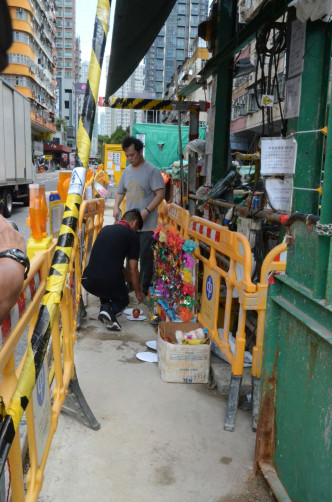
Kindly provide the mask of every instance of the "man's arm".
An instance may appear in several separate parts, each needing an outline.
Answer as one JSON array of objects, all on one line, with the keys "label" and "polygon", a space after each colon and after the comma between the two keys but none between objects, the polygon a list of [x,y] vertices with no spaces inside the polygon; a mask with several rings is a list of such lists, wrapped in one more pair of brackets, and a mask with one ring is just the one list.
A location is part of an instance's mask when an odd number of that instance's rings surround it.
[{"label": "man's arm", "polygon": [[119,211],[120,213],[119,207],[124,198],[125,194],[119,193],[116,194],[116,196],[113,211],[113,216],[115,219],[116,221],[119,217]]},{"label": "man's arm", "polygon": [[[19,263],[10,258],[0,258],[0,324],[4,321],[17,301],[21,291],[24,281],[24,267]],[[25,244],[23,236],[18,233],[4,217],[0,215],[0,252],[10,249],[15,248],[25,252]]]},{"label": "man's arm", "polygon": [[129,259],[129,265],[130,281],[135,292],[136,297],[139,303],[143,302],[145,297],[141,290],[139,282],[138,261],[139,260]]},{"label": "man's arm", "polygon": [[143,221],[147,218],[147,217],[153,210],[157,208],[164,198],[164,194],[165,194],[164,188],[161,188],[154,191],[155,195],[153,199],[146,207],[147,208],[142,209],[141,213]]}]

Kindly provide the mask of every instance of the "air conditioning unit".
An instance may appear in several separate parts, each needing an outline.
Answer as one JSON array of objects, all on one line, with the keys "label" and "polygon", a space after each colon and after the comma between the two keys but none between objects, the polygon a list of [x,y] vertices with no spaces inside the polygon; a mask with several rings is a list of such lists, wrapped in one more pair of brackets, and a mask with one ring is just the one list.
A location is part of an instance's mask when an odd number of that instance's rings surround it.
[{"label": "air conditioning unit", "polygon": [[19,12],[22,13],[24,12],[24,9],[23,8],[19,8]]}]

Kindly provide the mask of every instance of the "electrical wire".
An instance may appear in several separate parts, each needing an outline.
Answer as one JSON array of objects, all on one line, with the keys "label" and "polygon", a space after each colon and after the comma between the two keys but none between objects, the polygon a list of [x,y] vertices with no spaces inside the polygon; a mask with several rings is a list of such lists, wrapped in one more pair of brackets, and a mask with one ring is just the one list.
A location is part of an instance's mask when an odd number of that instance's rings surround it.
[{"label": "electrical wire", "polygon": [[[283,22],[274,22],[265,25],[259,33],[256,33],[256,48],[257,60],[255,72],[254,93],[257,105],[262,112],[262,123],[263,127],[262,136],[273,136],[275,133],[273,117],[273,107],[265,107],[259,100],[258,84],[260,83],[260,98],[264,95],[274,95],[275,89],[277,95],[279,106],[283,135],[285,132],[285,121],[283,115],[281,104],[281,96],[278,78],[278,68],[281,56],[286,49],[287,38],[286,24],[283,17]],[[267,67],[267,74],[265,69]]]}]

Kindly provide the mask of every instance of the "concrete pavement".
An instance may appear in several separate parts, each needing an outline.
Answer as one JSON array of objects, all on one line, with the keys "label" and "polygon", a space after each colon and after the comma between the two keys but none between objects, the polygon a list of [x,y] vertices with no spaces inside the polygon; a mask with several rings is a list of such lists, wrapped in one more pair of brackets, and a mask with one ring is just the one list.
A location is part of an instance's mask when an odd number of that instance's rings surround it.
[{"label": "concrete pavement", "polygon": [[[93,501],[104,502],[167,502],[171,500],[175,502],[266,502],[274,500],[262,479],[253,476],[253,460],[255,436],[251,429],[251,413],[238,410],[235,433],[225,432],[223,426],[227,397],[218,395],[217,390],[209,390],[206,384],[182,384],[166,383],[161,380],[157,364],[141,362],[136,357],[137,352],[149,350],[144,343],[149,340],[156,340],[156,333],[152,326],[144,322],[130,321],[123,314],[119,319],[122,329],[121,333],[110,333],[97,319],[99,307],[97,299],[89,295],[87,317],[83,320],[75,348],[75,359],[78,378],[83,392],[101,427],[97,432],[90,430],[76,420],[64,414],[60,416],[58,429],[55,435],[46,468],[44,485],[38,502],[89,502]],[[111,222],[109,201],[104,223]],[[144,305],[143,309],[146,314],[149,308]]]}]

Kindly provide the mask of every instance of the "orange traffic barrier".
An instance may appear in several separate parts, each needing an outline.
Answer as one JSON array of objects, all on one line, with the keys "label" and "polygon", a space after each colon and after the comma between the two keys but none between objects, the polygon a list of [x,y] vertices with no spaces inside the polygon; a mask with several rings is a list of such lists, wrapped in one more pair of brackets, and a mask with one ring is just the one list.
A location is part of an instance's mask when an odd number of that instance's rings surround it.
[{"label": "orange traffic barrier", "polygon": [[[209,247],[209,257],[204,256],[198,246],[194,254],[203,264],[204,272],[203,277],[201,307],[198,317],[200,323],[209,330],[209,335],[229,362],[232,370],[225,422],[224,426],[225,430],[234,430],[235,416],[237,408],[245,354],[246,335],[245,331],[246,319],[246,311],[252,308],[249,300],[255,296],[256,287],[251,280],[252,258],[250,245],[246,237],[239,233],[232,232],[227,228],[195,216],[190,219],[188,231],[188,236],[197,242],[201,242]],[[238,297],[238,319],[234,354],[231,350],[231,345],[229,339],[233,297],[236,289]],[[222,334],[220,337],[217,324],[218,320],[220,288],[222,283],[226,286],[226,300]],[[217,264],[216,253],[225,258],[226,263],[223,269]]]},{"label": "orange traffic barrier", "polygon": [[168,226],[172,225],[176,227],[180,234],[182,238],[187,239],[189,235],[187,235],[190,217],[190,213],[185,209],[177,205],[178,204],[171,203],[168,208],[166,219],[166,225]]},{"label": "orange traffic barrier", "polygon": [[[69,385],[76,396],[74,385],[77,381],[74,362],[74,346],[76,338],[76,325],[80,302],[81,286],[81,273],[89,256],[90,250],[97,235],[103,224],[105,199],[92,199],[81,204],[79,215],[78,230],[75,235],[72,257],[68,271],[66,283],[58,312],[53,327],[42,368],[36,380],[31,398],[26,409],[27,447],[20,445],[20,424],[17,429],[8,457],[6,481],[6,492],[13,502],[36,502],[42,487],[44,472],[53,437],[57,427],[59,415],[67,394]],[[48,274],[56,244],[54,239],[51,246],[48,250],[36,252],[32,259],[29,275],[25,282],[19,299],[8,317],[0,327],[1,334],[0,357],[0,395],[6,408],[9,404],[18,385],[23,385],[35,375],[23,374],[22,370],[25,359],[31,357],[26,348],[32,336],[39,313],[39,307],[44,295]],[[83,409],[93,429],[98,429],[99,425],[92,414],[88,415],[86,405]],[[25,481],[22,466],[27,454],[29,470]],[[17,346],[22,358],[17,362]],[[51,403],[50,388],[51,382],[53,398]],[[27,331],[27,339],[23,337]]]},{"label": "orange traffic barrier", "polygon": [[253,348],[252,371],[252,392],[253,430],[257,430],[257,422],[259,409],[260,393],[260,381],[262,366],[263,346],[265,327],[265,319],[270,273],[276,273],[285,272],[286,268],[286,261],[282,260],[288,245],[286,243],[282,243],[271,250],[265,258],[262,265],[261,272],[260,281],[257,285],[257,293],[260,298],[259,305],[256,310],[258,314],[257,321],[256,340],[255,347]]}]

